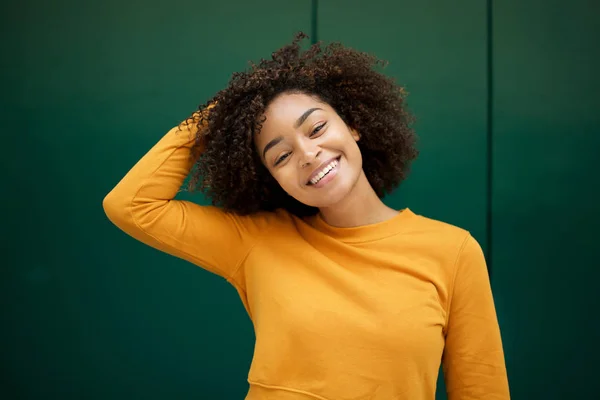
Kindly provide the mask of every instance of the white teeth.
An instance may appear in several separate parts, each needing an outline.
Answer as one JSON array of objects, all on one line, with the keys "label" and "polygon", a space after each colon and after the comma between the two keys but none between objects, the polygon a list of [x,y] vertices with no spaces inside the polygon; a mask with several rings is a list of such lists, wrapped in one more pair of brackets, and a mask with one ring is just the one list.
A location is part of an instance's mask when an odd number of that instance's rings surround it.
[{"label": "white teeth", "polygon": [[338,162],[339,161],[335,160],[332,162],[324,168],[318,173],[319,174],[309,181],[313,184],[314,184],[318,183],[328,172],[336,166],[337,166]]}]

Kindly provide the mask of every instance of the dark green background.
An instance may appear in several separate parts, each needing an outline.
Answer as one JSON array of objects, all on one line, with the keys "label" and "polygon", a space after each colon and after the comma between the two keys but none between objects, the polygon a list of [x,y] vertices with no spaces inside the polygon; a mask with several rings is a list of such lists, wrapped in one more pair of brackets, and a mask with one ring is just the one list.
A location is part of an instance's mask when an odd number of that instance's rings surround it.
[{"label": "dark green background", "polygon": [[[1,336],[1,397],[8,399],[242,399],[247,390],[246,378],[253,350],[253,328],[234,289],[219,277],[134,241],[114,227],[105,216],[100,202],[113,186],[162,135],[223,86],[233,73],[288,42],[296,31],[316,32],[320,41],[336,40],[391,61],[387,71],[410,91],[409,104],[417,116],[421,155],[405,185],[386,201],[394,207],[408,206],[416,212],[470,229],[487,253],[502,331],[512,396],[516,399],[554,399],[593,398],[598,374],[600,324],[597,319],[599,268],[600,185],[595,164],[600,148],[599,7],[595,1],[462,1],[424,0],[318,1],[277,1],[273,0],[204,2],[200,1],[54,1],[28,0],[1,4],[2,87],[0,125],[2,132],[2,201]],[[205,203],[201,195],[181,196]]]}]

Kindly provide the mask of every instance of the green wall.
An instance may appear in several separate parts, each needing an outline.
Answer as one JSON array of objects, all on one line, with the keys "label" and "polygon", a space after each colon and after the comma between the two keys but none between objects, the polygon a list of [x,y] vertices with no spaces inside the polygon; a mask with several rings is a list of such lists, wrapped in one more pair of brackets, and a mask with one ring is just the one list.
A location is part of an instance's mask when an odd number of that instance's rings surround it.
[{"label": "green wall", "polygon": [[[121,177],[165,132],[226,84],[232,72],[245,68],[247,60],[266,57],[300,30],[317,33],[320,41],[338,40],[391,61],[386,71],[409,89],[409,105],[416,114],[421,154],[407,183],[386,202],[469,229],[482,245],[492,268],[492,283],[502,330],[512,394],[515,399],[593,398],[600,328],[593,313],[600,303],[594,283],[599,280],[599,187],[592,158],[600,149],[600,59],[597,48],[600,36],[599,7],[591,1],[519,1],[489,2],[469,0],[457,4],[440,0],[352,2],[337,0],[303,1],[141,2],[28,0],[1,5],[2,88],[0,122],[4,150],[1,165],[7,179],[0,200],[5,213],[0,229],[5,260],[0,271],[2,384],[0,395],[8,399],[243,398],[247,388],[246,377],[253,350],[253,328],[234,289],[220,278],[137,242],[115,228],[105,216],[100,202]],[[205,202],[201,195],[185,194],[180,197]]]},{"label": "green wall", "polygon": [[598,397],[597,388],[600,324],[594,315],[600,304],[597,286],[600,279],[600,183],[595,162],[600,151],[600,51],[600,2],[578,0],[568,3],[556,1],[498,1],[494,8],[494,45],[493,228],[493,286],[502,328],[511,384],[516,399],[589,399]]}]

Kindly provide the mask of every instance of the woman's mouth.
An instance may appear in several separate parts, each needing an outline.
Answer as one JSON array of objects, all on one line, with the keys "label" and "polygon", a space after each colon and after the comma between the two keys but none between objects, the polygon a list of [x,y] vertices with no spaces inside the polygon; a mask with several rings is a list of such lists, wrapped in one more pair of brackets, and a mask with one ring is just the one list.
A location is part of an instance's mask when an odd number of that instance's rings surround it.
[{"label": "woman's mouth", "polygon": [[341,155],[333,160],[325,166],[312,177],[307,183],[307,185],[317,188],[323,187],[329,182],[335,178],[339,169],[339,164],[341,159]]}]

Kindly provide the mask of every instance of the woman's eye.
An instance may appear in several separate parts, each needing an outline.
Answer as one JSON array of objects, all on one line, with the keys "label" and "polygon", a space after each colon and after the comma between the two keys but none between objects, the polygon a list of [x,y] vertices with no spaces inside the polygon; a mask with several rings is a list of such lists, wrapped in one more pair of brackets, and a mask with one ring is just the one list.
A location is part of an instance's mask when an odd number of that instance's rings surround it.
[{"label": "woman's eye", "polygon": [[322,124],[316,127],[313,131],[310,136],[314,136],[316,134],[320,131],[322,130],[322,128],[327,124],[325,123]]},{"label": "woman's eye", "polygon": [[274,165],[276,166],[286,159],[289,155],[291,153],[287,153],[285,154],[276,160],[275,164]]}]

